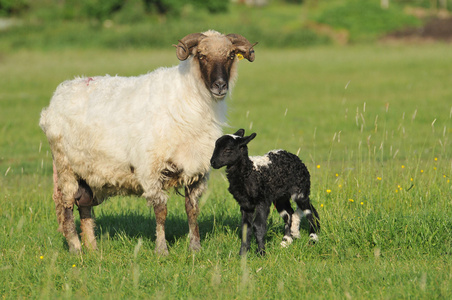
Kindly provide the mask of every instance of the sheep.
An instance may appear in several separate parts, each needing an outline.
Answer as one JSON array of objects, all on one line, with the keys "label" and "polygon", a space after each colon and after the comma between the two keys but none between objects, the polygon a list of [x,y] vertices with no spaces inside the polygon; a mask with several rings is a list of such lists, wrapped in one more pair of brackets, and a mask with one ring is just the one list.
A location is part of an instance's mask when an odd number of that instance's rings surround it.
[{"label": "sheep", "polygon": [[40,125],[48,140],[53,157],[54,199],[59,227],[65,238],[70,252],[80,253],[82,245],[77,233],[73,215],[74,205],[79,208],[82,243],[89,250],[96,250],[97,246],[94,229],[95,223],[92,208],[113,195],[135,195],[145,197],[149,206],[153,207],[156,220],[156,239],[155,252],[163,255],[168,254],[165,233],[168,192],[171,188],[185,188],[185,205],[189,228],[190,249],[196,251],[201,249],[197,218],[199,213],[198,199],[206,188],[210,167],[210,159],[216,139],[222,135],[222,128],[226,121],[226,105],[225,98],[234,85],[237,75],[237,63],[240,57],[252,62],[255,58],[253,46],[245,37],[237,34],[226,35],[210,30],[205,32],[190,34],[181,39],[175,47],[180,64],[169,68],[162,67],[147,74],[135,77],[104,76],[74,79],[61,83],[56,90],[48,107],[41,112]]},{"label": "sheep", "polygon": [[[247,144],[256,137],[256,132],[244,138],[245,130],[239,129],[236,133],[222,136],[216,142],[211,161],[212,168],[218,169],[226,165],[226,172],[229,183],[228,189],[240,206],[242,217],[241,225],[242,229],[242,241],[239,255],[244,255],[250,248],[251,233],[253,229],[258,245],[257,254],[265,255],[265,244],[264,239],[267,230],[266,225],[272,201],[285,223],[285,234],[280,246],[287,247],[296,238],[300,237],[299,229],[301,217],[306,216],[310,226],[309,235],[312,242],[318,241],[317,233],[320,229],[319,216],[315,208],[310,202],[309,196],[310,192],[310,175],[305,165],[296,155],[283,150],[273,150],[262,156],[248,156]],[[291,199],[297,204],[296,212],[292,209],[290,201]]]}]

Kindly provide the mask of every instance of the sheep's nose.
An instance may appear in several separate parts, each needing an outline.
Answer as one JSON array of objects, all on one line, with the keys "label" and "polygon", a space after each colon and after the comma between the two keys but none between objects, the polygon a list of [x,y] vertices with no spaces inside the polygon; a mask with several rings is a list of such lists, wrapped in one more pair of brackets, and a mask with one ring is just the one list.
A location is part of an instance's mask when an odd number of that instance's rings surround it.
[{"label": "sheep's nose", "polygon": [[211,166],[215,169],[217,169],[217,167],[215,162],[212,158],[210,161]]},{"label": "sheep's nose", "polygon": [[218,80],[214,83],[214,87],[218,89],[220,91],[225,90],[223,89],[227,89],[227,82],[223,80]]}]

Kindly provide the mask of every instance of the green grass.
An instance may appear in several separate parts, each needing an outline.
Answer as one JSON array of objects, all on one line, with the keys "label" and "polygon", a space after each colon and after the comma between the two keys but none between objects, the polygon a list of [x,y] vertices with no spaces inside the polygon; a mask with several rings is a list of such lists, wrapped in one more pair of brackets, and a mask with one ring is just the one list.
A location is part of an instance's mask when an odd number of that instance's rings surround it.
[{"label": "green grass", "polygon": [[309,246],[307,231],[287,249],[280,248],[284,224],[273,209],[268,222],[267,247],[268,255],[262,258],[250,253],[245,260],[238,256],[240,215],[238,206],[228,192],[223,171],[213,171],[207,192],[200,201],[201,213],[199,220],[203,250],[195,254],[188,252],[187,224],[182,198],[172,193],[166,230],[170,251],[168,258],[154,255],[155,218],[142,198],[114,198],[96,208],[99,251],[75,256],[69,254],[62,235],[56,231],[57,225],[52,199],[51,157],[45,137],[38,127],[39,114],[59,82],[76,76],[105,74],[134,75],[144,73],[159,66],[177,64],[174,50],[129,50],[125,51],[85,50],[4,52],[0,58],[0,270],[0,294],[2,298],[196,298],[245,299],[280,298],[414,298],[418,299],[449,298],[452,294],[452,184],[450,180],[452,173],[452,90],[450,86],[452,55],[449,45],[433,44],[415,46],[387,46],[321,47],[299,50],[271,50],[256,46],[256,62],[240,61],[238,82],[229,103],[229,133],[241,127],[259,134],[249,146],[251,154],[261,154],[276,147],[299,153],[309,168],[312,178],[312,200],[320,214],[322,225],[319,244]]}]

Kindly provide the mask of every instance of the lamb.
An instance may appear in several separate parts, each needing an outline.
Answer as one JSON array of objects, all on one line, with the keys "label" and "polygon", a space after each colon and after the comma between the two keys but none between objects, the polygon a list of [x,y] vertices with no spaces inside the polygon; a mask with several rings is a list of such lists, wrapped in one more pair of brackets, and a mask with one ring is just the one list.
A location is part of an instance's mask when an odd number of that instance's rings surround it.
[{"label": "lamb", "polygon": [[134,77],[103,76],[75,79],[61,83],[52,97],[49,107],[42,111],[40,125],[48,138],[53,157],[54,199],[59,228],[66,238],[70,252],[80,253],[82,245],[77,233],[73,215],[74,205],[78,206],[82,241],[88,249],[97,249],[93,208],[112,195],[132,195],[143,196],[154,210],[156,221],[156,253],[164,255],[168,253],[165,235],[168,192],[171,188],[185,188],[185,205],[189,228],[190,249],[196,251],[201,248],[197,217],[199,213],[198,199],[206,187],[210,166],[209,160],[213,151],[215,140],[222,135],[222,127],[226,121],[226,96],[233,86],[237,76],[237,63],[240,55],[251,62],[255,60],[254,47],[244,36],[236,34],[224,35],[210,29],[203,33],[194,33],[183,37],[175,47],[180,64],[170,68],[160,68],[145,75]]},{"label": "lamb", "polygon": [[[253,229],[258,245],[257,254],[265,255],[265,244],[264,239],[267,230],[266,225],[272,201],[285,223],[285,234],[280,246],[287,247],[296,238],[300,237],[299,229],[301,217],[306,216],[310,226],[309,235],[312,242],[318,241],[317,233],[320,229],[319,216],[315,208],[310,202],[309,196],[310,192],[310,175],[306,167],[297,156],[282,150],[276,150],[269,152],[263,156],[248,156],[247,144],[256,137],[256,132],[244,138],[245,130],[239,129],[235,134],[223,136],[216,141],[214,152],[211,159],[211,166],[216,170],[226,165],[226,172],[229,183],[229,191],[233,196],[240,206],[242,217],[241,226],[243,236],[239,255],[244,255],[250,248],[250,240]],[[295,213],[291,206],[290,198],[296,203],[297,207]]]}]

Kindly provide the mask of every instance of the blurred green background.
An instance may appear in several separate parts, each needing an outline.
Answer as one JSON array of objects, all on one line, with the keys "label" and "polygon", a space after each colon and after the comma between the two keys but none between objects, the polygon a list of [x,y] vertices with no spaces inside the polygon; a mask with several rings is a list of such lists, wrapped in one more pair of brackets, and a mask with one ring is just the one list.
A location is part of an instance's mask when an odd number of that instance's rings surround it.
[{"label": "blurred green background", "polygon": [[443,20],[448,18],[452,4],[452,0],[258,0],[187,0],[13,0],[0,0],[0,50],[5,51],[25,48],[38,49],[48,49],[97,47],[118,49],[125,48],[167,47],[188,33],[204,31],[211,28],[225,33],[236,32],[260,42],[260,47],[303,47],[317,45],[374,42],[391,33],[405,31],[413,35],[425,34],[424,26],[439,18]]}]

